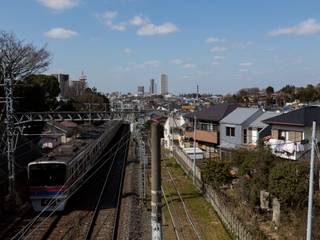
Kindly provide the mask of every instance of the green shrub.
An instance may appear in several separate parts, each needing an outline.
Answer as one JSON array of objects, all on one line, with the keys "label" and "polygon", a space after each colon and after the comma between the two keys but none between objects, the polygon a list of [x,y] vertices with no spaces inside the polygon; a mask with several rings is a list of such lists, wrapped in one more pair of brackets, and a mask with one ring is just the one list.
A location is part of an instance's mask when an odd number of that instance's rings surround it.
[{"label": "green shrub", "polygon": [[289,162],[282,162],[274,167],[271,171],[269,178],[269,191],[271,195],[277,197],[283,206],[290,207],[301,207],[305,205],[307,200],[308,186],[309,166],[303,163]]},{"label": "green shrub", "polygon": [[215,187],[217,187],[221,184],[225,184],[229,183],[232,179],[232,177],[230,174],[230,166],[231,165],[226,162],[220,161],[213,161],[208,160],[205,164],[202,174],[204,182],[210,184],[211,184]]}]

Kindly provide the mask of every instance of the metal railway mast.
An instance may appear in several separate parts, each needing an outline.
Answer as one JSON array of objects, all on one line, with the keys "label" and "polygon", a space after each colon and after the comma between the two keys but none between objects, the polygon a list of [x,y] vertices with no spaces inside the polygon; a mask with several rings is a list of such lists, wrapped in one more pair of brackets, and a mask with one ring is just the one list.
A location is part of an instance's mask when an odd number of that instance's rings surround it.
[{"label": "metal railway mast", "polygon": [[15,203],[15,196],[16,192],[15,185],[15,165],[14,152],[17,138],[16,135],[16,130],[14,121],[14,117],[13,94],[13,82],[11,78],[5,78],[4,81],[5,102],[6,106],[6,116],[5,121],[6,125],[7,143],[6,141],[7,146],[7,150],[8,170],[8,180],[9,182],[8,187],[9,195]]}]

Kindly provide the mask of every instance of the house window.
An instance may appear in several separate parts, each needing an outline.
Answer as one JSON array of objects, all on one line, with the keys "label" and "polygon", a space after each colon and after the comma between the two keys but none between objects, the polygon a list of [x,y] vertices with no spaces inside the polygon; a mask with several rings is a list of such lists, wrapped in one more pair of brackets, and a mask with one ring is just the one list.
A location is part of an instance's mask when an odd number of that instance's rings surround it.
[{"label": "house window", "polygon": [[246,144],[247,142],[247,129],[243,129],[243,143]]},{"label": "house window", "polygon": [[235,128],[233,127],[226,127],[226,136],[229,136],[234,137],[235,135]]}]

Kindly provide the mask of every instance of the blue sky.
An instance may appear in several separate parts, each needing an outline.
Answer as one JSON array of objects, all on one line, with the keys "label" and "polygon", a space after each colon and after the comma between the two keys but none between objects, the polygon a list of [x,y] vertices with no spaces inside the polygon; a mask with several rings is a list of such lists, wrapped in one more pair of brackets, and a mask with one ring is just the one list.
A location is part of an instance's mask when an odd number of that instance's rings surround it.
[{"label": "blue sky", "polygon": [[167,73],[169,77],[169,91],[178,93],[195,91],[197,83],[203,93],[231,93],[246,87],[257,87],[264,88],[271,85],[277,89],[287,84],[302,86],[309,83],[316,84],[320,83],[319,59],[320,55],[320,1],[316,0],[271,0],[267,1],[247,0],[219,1],[213,0],[47,0],[2,0],[0,11],[0,30],[12,31],[20,38],[39,46],[46,44],[53,57],[48,73],[62,72],[69,73],[72,79],[77,79],[81,71],[85,71],[90,86],[95,86],[101,91],[136,92],[138,85],[144,85],[145,89],[149,89],[149,79],[154,78],[159,82],[160,74]]}]

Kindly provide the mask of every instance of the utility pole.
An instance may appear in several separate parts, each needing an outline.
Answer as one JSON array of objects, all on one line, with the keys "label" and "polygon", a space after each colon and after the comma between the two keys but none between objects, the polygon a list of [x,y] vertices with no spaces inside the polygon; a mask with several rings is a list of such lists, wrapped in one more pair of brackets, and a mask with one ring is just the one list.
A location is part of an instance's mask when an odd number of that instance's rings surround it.
[{"label": "utility pole", "polygon": [[[171,154],[173,157],[173,151],[174,137],[174,129],[175,128],[171,127],[170,121],[169,120],[169,125],[171,136]],[[174,113],[173,112],[171,113],[172,123],[174,120]]]},{"label": "utility pole", "polygon": [[6,122],[7,144],[7,150],[8,172],[8,180],[9,182],[8,187],[9,195],[11,199],[15,203],[16,198],[15,197],[16,193],[15,184],[15,161],[14,157],[15,141],[15,135],[14,117],[13,96],[13,84],[12,79],[8,78],[7,77],[4,81],[5,98],[6,106]]},{"label": "utility pole", "polygon": [[151,182],[152,180],[151,189],[151,218],[152,236],[152,240],[162,240],[162,221],[161,198],[161,162],[160,139],[160,128],[159,123],[153,122],[151,128]]},{"label": "utility pole", "polygon": [[314,178],[314,157],[315,157],[314,153],[315,149],[316,133],[316,123],[317,122],[313,121],[312,130],[312,135],[311,142],[312,140],[311,151],[310,167],[309,182],[309,189],[308,206],[307,225],[307,240],[311,240],[312,238],[312,216],[313,206],[313,202],[314,182],[313,184]]},{"label": "utility pole", "polygon": [[194,154],[193,169],[193,183],[195,183],[195,170],[196,154],[196,124],[197,118],[196,120],[196,116],[194,113],[194,131],[193,135],[194,141],[193,146],[194,144]]}]

